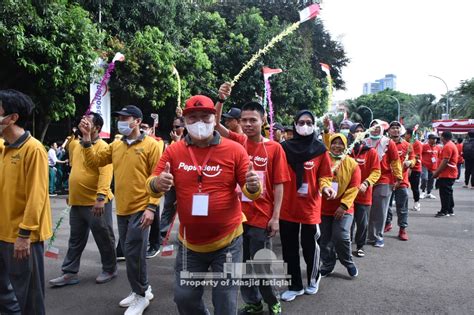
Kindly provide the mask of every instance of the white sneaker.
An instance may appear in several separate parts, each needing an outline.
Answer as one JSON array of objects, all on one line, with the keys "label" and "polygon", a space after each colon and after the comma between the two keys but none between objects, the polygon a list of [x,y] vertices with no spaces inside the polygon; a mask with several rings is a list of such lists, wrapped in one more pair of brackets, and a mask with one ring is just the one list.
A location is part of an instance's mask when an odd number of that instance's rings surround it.
[{"label": "white sneaker", "polygon": [[281,300],[289,302],[289,301],[293,301],[297,296],[300,296],[304,294],[305,292],[304,290],[296,291],[286,290],[288,291],[283,292],[281,296]]},{"label": "white sneaker", "polygon": [[421,207],[420,202],[415,202],[414,204],[413,211],[420,211],[421,209]]},{"label": "white sneaker", "polygon": [[150,304],[149,300],[145,297],[135,294],[135,298],[127,309],[124,314],[127,315],[142,315],[144,311],[149,305]]},{"label": "white sneaker", "polygon": [[[136,293],[132,292],[128,296],[121,301],[119,302],[119,306],[125,308],[131,306],[132,302],[134,301],[136,296],[137,296]],[[153,296],[151,285],[150,284],[147,290],[146,289],[145,295],[146,299],[150,301],[151,300],[154,298],[154,294]]]},{"label": "white sneaker", "polygon": [[434,195],[430,193],[427,197],[430,199],[436,199],[436,195],[435,197]]},{"label": "white sneaker", "polygon": [[312,283],[304,289],[305,293],[305,294],[309,295],[313,295],[317,293],[319,290],[319,286],[321,278],[321,274],[319,272],[318,277],[318,278]]},{"label": "white sneaker", "polygon": [[420,196],[420,199],[425,199],[426,197],[426,193],[424,192],[422,192]]}]

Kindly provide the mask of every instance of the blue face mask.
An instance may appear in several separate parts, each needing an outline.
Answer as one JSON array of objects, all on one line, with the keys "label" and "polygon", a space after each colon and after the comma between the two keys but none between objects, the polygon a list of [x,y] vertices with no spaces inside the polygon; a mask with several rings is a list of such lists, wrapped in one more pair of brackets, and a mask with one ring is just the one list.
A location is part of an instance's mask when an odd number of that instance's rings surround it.
[{"label": "blue face mask", "polygon": [[350,131],[349,129],[340,129],[340,133],[343,134],[347,139]]},{"label": "blue face mask", "polygon": [[129,136],[133,131],[133,128],[131,128],[128,121],[118,121],[117,124],[117,126],[119,133],[125,136]]},{"label": "blue face mask", "polygon": [[377,136],[373,135],[370,135],[370,139],[374,140],[378,140],[383,136],[379,135],[375,135]]}]

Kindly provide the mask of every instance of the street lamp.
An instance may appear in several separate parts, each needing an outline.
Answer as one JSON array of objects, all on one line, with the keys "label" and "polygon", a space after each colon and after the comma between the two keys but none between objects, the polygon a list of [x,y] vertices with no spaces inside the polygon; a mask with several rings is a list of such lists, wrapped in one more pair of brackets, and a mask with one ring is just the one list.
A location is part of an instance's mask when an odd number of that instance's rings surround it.
[{"label": "street lamp", "polygon": [[443,82],[445,86],[447,91],[446,96],[446,112],[448,116],[448,120],[449,118],[450,111],[449,104],[449,91],[448,86],[444,80],[440,77],[433,75],[429,75],[427,76],[433,77],[442,81]]},{"label": "street lamp", "polygon": [[369,107],[365,106],[359,106],[358,109],[363,108],[365,108],[369,110],[371,115],[371,119],[369,123],[370,126],[370,124],[373,120],[373,112]]},{"label": "street lamp", "polygon": [[400,121],[400,104],[399,100],[395,97],[390,95],[388,95],[389,97],[394,99],[394,101],[395,99],[398,105],[398,113],[397,118],[398,116],[397,120]]}]

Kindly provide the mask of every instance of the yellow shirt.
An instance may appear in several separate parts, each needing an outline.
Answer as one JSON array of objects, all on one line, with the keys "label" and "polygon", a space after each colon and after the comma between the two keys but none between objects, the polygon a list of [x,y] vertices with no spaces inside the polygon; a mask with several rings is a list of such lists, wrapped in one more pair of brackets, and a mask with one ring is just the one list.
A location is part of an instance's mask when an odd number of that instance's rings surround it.
[{"label": "yellow shirt", "polygon": [[9,243],[14,243],[21,229],[30,232],[30,238],[32,242],[44,241],[52,236],[52,223],[50,203],[48,188],[49,172],[47,153],[43,145],[27,132],[15,142],[10,145],[0,145],[1,156],[0,163],[0,240]]},{"label": "yellow shirt", "polygon": [[[113,175],[113,168],[112,164],[97,168],[90,168],[86,166],[82,152],[79,140],[75,139],[69,143],[68,148],[71,166],[71,172],[69,178],[69,204],[76,206],[90,206],[94,205],[98,194],[104,195],[106,199],[110,201],[113,197],[110,187]],[[108,145],[104,140],[100,139],[92,145],[93,150],[97,152],[102,149],[106,149]]]},{"label": "yellow shirt", "polygon": [[92,147],[81,149],[86,165],[93,168],[102,167],[112,162],[114,175],[116,208],[117,215],[130,215],[146,209],[148,204],[159,205],[159,198],[151,197],[147,192],[145,187],[147,179],[152,173],[163,152],[163,141],[158,141],[148,136],[142,135],[135,142],[130,145],[126,142],[126,139],[115,141],[103,148],[97,151]]}]

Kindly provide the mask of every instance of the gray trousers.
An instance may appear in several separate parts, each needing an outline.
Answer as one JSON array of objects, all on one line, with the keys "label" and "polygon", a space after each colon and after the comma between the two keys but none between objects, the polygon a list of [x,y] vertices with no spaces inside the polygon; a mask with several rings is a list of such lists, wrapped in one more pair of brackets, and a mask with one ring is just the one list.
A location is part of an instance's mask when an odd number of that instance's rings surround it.
[{"label": "gray trousers", "polygon": [[351,235],[354,235],[354,229],[356,229],[355,238],[351,238],[356,245],[358,249],[363,247],[366,244],[368,228],[368,215],[371,205],[364,205],[356,203],[354,205],[354,218],[351,230]]},{"label": "gray trousers", "polygon": [[40,315],[45,314],[44,296],[45,292],[44,277],[44,246],[43,242],[39,242],[31,243],[30,255],[27,259],[18,260],[13,257],[14,249],[14,244],[0,241],[0,312],[8,314],[20,313],[23,315]]},{"label": "gray trousers", "polygon": [[[242,237],[238,237],[232,241],[230,245],[217,251],[206,253],[201,253],[192,251],[186,248],[180,242],[176,258],[175,271],[174,301],[177,305],[178,310],[180,315],[193,315],[210,314],[204,303],[202,298],[204,290],[204,286],[200,285],[193,286],[188,284],[185,280],[196,281],[200,281],[204,279],[198,277],[187,279],[181,277],[181,271],[185,270],[191,272],[208,272],[209,268],[215,273],[223,273],[227,256],[231,256],[233,264],[242,262]],[[230,285],[222,285],[221,280],[218,276],[215,280],[219,282],[212,290],[212,301],[214,308],[214,314],[220,315],[237,314],[238,286],[232,285],[232,279],[230,279]]]},{"label": "gray trousers", "polygon": [[388,208],[389,204],[390,196],[392,192],[392,186],[388,184],[378,184],[373,187],[373,202],[369,212],[369,221],[367,241],[372,243],[378,240],[383,240],[383,234],[386,221]]},{"label": "gray trousers", "polygon": [[[264,229],[244,224],[243,245],[243,261],[244,263],[253,258],[257,251],[261,249],[267,248],[267,244],[269,243],[269,239],[267,235],[267,231]],[[253,304],[257,304],[261,302],[262,298],[267,304],[271,306],[278,303],[277,293],[271,285],[265,286],[261,282],[259,286],[241,286],[241,292],[243,300],[247,303]],[[254,270],[258,274],[272,275],[272,272],[270,268],[263,268],[263,270]],[[256,265],[256,269],[258,269]]]},{"label": "gray trousers", "polygon": [[63,263],[62,268],[63,273],[79,273],[81,255],[87,243],[90,231],[91,231],[98,248],[101,257],[102,267],[103,271],[112,273],[116,271],[115,237],[113,232],[112,209],[112,201],[105,204],[103,216],[97,217],[92,214],[92,206],[72,206],[69,214],[70,222],[70,234],[67,254]]},{"label": "gray trousers", "polygon": [[[394,197],[396,206],[398,226],[402,228],[406,228],[408,225],[408,198],[409,200],[408,192],[408,188],[399,188],[394,191]],[[393,215],[392,216],[391,211],[387,215],[387,222],[385,223],[391,223]]]},{"label": "gray trousers", "polygon": [[321,250],[321,263],[322,261],[321,271],[331,271],[334,269],[337,259],[347,268],[354,265],[352,258],[351,248],[350,231],[353,219],[352,214],[345,214],[342,219],[337,220],[332,216],[321,216],[321,226],[320,224],[321,232],[320,242]]},{"label": "gray trousers", "polygon": [[144,297],[149,285],[147,275],[146,253],[147,249],[149,232],[150,228],[142,229],[140,221],[144,211],[141,211],[131,215],[121,216],[117,216],[118,229],[119,233],[119,237],[123,253],[126,260],[127,276],[133,292]]}]

